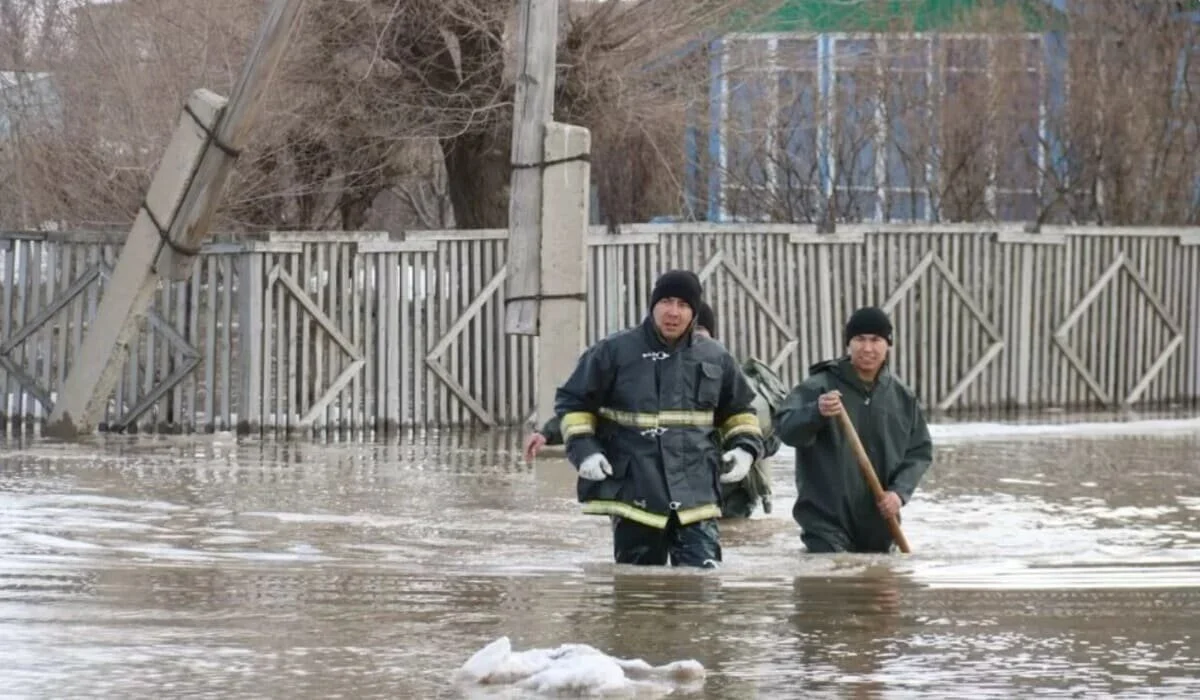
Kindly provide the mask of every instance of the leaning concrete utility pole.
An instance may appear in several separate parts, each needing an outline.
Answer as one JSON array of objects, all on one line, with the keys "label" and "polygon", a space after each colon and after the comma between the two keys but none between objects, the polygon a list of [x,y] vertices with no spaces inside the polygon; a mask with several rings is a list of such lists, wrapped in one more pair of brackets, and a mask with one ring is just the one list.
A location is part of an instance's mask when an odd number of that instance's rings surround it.
[{"label": "leaning concrete utility pole", "polygon": [[590,190],[590,133],[586,128],[553,122],[559,0],[520,0],[518,11],[518,72],[514,103],[506,292],[506,330],[508,334],[536,335],[536,413],[543,420],[553,414],[556,387],[568,376],[586,342],[587,236]]},{"label": "leaning concrete utility pole", "polygon": [[517,32],[517,66],[511,147],[510,201],[508,223],[509,232],[505,291],[506,329],[509,334],[538,335],[540,300],[544,293],[541,287],[541,258],[544,253],[544,223],[541,218],[545,127],[553,118],[558,14],[558,0],[519,0]]},{"label": "leaning concrete utility pole", "polygon": [[244,145],[267,88],[298,21],[305,0],[272,0],[239,80],[228,101],[202,88],[191,95],[121,252],[108,287],[101,298],[100,307],[55,402],[45,430],[46,434],[67,438],[95,431],[129,355],[129,346],[142,327],[154,295],[162,279],[181,281],[191,276],[193,260],[209,233],[210,225],[233,165]]},{"label": "leaning concrete utility pole", "polygon": [[536,410],[542,422],[553,413],[556,388],[570,375],[586,342],[587,313],[586,308],[587,272],[586,241],[589,219],[590,187],[590,131],[584,127],[553,122],[546,124],[544,141],[546,158],[552,163],[544,170],[542,211],[543,249],[539,272],[543,297],[539,310],[540,330],[537,341]]}]

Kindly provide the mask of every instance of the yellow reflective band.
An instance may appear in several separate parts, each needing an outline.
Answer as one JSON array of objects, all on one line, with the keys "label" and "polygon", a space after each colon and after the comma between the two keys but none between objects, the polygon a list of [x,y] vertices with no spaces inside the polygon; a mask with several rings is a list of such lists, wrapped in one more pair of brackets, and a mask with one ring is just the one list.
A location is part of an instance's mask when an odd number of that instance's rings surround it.
[{"label": "yellow reflective band", "polygon": [[722,517],[722,510],[714,503],[677,511],[677,516],[681,525],[686,525],[708,519],[716,519]]},{"label": "yellow reflective band", "polygon": [[597,500],[584,503],[582,510],[584,514],[618,516],[651,527],[659,529],[665,529],[668,522],[668,516],[651,513],[624,502],[605,500]]},{"label": "yellow reflective band", "polygon": [[560,429],[565,443],[573,438],[594,434],[597,421],[597,417],[589,412],[567,412],[560,421]]},{"label": "yellow reflective band", "polygon": [[722,442],[738,435],[748,434],[762,437],[762,432],[759,424],[757,415],[752,412],[736,414],[730,417],[720,426],[720,430]]},{"label": "yellow reflective band", "polygon": [[623,411],[607,408],[601,408],[599,412],[600,417],[623,426],[644,429],[651,429],[661,427],[712,427],[714,416],[713,411],[688,410],[667,410],[656,413]]}]

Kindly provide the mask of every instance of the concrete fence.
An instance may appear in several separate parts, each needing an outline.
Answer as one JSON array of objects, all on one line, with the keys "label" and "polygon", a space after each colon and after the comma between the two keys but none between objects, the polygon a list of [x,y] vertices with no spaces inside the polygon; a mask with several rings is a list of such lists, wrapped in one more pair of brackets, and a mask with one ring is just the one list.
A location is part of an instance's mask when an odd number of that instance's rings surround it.
[{"label": "concrete fence", "polygon": [[[598,228],[589,235],[588,336],[593,340],[642,320],[655,275],[671,267],[688,267],[700,273],[717,314],[719,337],[738,358],[757,357],[775,366],[789,383],[803,378],[808,364],[840,353],[843,320],[860,304],[882,304],[893,314],[897,331],[893,365],[934,411],[1184,405],[1200,398],[1200,230],[1057,227],[1030,234],[1016,228],[963,225],[858,225],[827,233],[791,225],[671,224],[632,226],[613,236]],[[503,334],[506,230],[388,233],[281,233],[213,242],[205,248],[189,281],[162,287],[107,410],[106,429],[286,430],[509,425],[531,419],[537,392],[533,338]],[[119,237],[88,233],[0,233],[0,421],[39,421],[47,416],[92,319],[117,252]]]}]

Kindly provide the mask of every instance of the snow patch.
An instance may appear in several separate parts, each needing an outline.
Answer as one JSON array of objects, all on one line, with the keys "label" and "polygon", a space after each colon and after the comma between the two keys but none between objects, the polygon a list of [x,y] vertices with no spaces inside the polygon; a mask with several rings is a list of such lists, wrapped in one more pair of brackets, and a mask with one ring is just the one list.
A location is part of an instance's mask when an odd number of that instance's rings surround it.
[{"label": "snow patch", "polygon": [[487,645],[466,661],[456,674],[456,682],[519,692],[514,697],[525,696],[530,692],[546,695],[568,694],[590,696],[663,697],[685,687],[703,683],[706,669],[696,660],[682,660],[655,667],[640,659],[626,660],[613,657],[585,644],[565,644],[553,649],[536,649],[514,652],[508,637],[503,636]]}]

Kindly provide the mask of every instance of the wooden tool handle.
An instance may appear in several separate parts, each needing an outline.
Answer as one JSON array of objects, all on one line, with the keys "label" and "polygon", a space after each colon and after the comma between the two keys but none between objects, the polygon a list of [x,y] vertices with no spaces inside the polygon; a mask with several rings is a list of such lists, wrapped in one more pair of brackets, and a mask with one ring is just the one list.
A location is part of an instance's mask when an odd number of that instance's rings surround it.
[{"label": "wooden tool handle", "polygon": [[[877,502],[882,499],[885,493],[854,426],[844,408],[837,416],[838,421],[855,454],[860,471],[867,482]],[[885,519],[891,534],[902,553],[910,553],[911,549],[896,517],[890,517]]]}]

